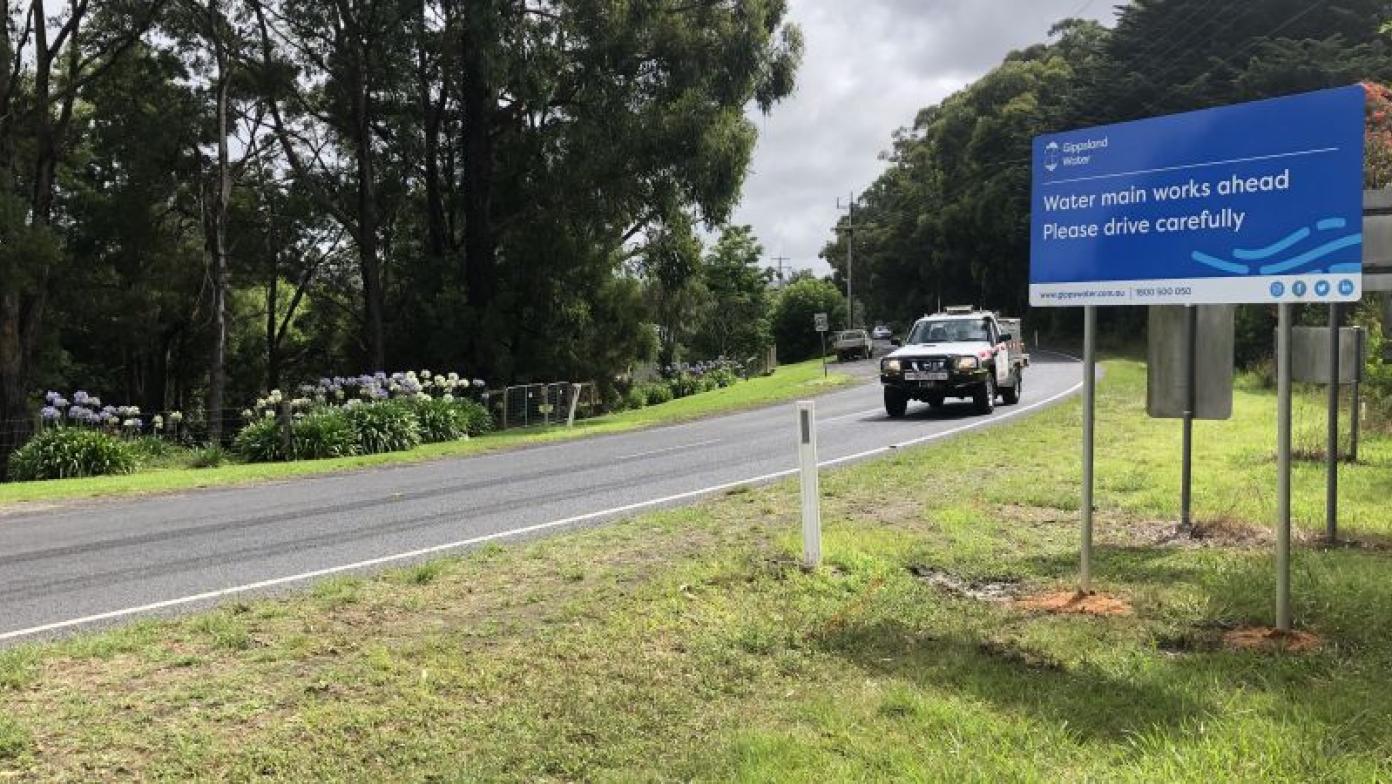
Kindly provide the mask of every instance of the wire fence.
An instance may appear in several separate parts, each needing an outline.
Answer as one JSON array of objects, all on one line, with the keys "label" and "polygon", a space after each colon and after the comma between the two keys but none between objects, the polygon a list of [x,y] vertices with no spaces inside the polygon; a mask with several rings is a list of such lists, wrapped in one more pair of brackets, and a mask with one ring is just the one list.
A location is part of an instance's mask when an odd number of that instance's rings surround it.
[{"label": "wire fence", "polygon": [[[210,442],[210,423],[203,412],[162,411],[94,419],[78,419],[66,416],[47,418],[37,413],[28,418],[0,420],[0,444],[12,451],[43,430],[56,427],[76,427],[104,432],[123,438],[149,438],[187,446],[205,445]],[[227,445],[247,423],[243,409],[225,409],[221,415],[222,430],[221,441]]]},{"label": "wire fence", "polygon": [[519,385],[484,392],[483,401],[493,415],[496,427],[501,430],[541,426],[564,425],[597,415],[601,407],[596,385],[592,383],[554,383]]}]

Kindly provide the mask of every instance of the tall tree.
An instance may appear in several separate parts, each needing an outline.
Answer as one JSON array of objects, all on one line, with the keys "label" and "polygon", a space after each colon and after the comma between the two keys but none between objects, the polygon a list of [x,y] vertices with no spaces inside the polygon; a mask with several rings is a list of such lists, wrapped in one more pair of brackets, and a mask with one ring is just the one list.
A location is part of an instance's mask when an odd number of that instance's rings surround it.
[{"label": "tall tree", "polygon": [[768,301],[769,274],[761,267],[763,248],[754,237],[752,226],[726,226],[718,239],[702,261],[700,276],[704,286],[706,300],[693,348],[701,359],[720,357],[743,360],[757,355],[771,343]]},{"label": "tall tree", "polygon": [[29,385],[34,375],[33,363],[42,335],[49,288],[62,255],[61,242],[52,229],[56,179],[60,164],[70,150],[70,132],[79,95],[145,33],[163,5],[160,0],[111,0],[96,11],[89,0],[70,0],[62,13],[52,13],[45,0],[17,4],[4,0],[0,50],[0,206],[0,335],[0,423],[0,476],[14,445],[27,434]]}]

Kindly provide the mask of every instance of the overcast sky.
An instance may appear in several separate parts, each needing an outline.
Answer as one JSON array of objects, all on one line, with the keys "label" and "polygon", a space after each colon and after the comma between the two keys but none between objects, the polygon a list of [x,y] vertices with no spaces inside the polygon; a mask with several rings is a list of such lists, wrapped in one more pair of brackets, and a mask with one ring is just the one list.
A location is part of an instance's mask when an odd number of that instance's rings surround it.
[{"label": "overcast sky", "polygon": [[735,222],[752,224],[769,258],[787,256],[786,268],[811,268],[821,276],[831,270],[817,255],[829,237],[837,215],[837,201],[870,185],[885,165],[878,154],[889,148],[894,130],[911,124],[918,110],[938,102],[998,64],[1009,51],[1047,40],[1048,29],[1062,17],[1081,16],[1112,23],[1114,0],[792,0],[791,18],[804,32],[806,48],[796,94],[765,116],[755,110],[751,115],[761,131],[759,142]]}]

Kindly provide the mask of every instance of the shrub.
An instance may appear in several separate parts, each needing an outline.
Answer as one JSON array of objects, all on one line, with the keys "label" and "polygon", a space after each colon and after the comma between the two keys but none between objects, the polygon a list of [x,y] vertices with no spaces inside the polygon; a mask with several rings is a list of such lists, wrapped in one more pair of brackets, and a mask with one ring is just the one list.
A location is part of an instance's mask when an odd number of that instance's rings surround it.
[{"label": "shrub", "polygon": [[718,387],[723,388],[731,386],[739,380],[737,375],[732,369],[726,368],[720,368],[711,372],[707,377],[714,380]]},{"label": "shrub", "polygon": [[293,422],[291,430],[291,441],[292,459],[298,460],[331,458],[352,456],[358,452],[358,437],[353,427],[341,409],[319,409]]},{"label": "shrub", "polygon": [[494,419],[488,410],[479,402],[472,400],[456,400],[455,405],[464,413],[467,433],[471,436],[478,436],[492,431],[494,427]]},{"label": "shrub", "polygon": [[696,391],[699,393],[710,392],[720,387],[716,379],[710,376],[701,376],[696,383]]},{"label": "shrub", "polygon": [[648,396],[647,389],[642,386],[633,386],[627,393],[623,399],[624,406],[629,409],[640,409],[646,406],[648,402]]},{"label": "shrub", "polygon": [[668,402],[674,399],[674,395],[672,387],[665,383],[655,383],[644,386],[647,405],[656,405]]},{"label": "shrub", "polygon": [[688,396],[698,391],[698,379],[694,376],[686,372],[682,372],[669,379],[668,384],[673,397],[680,398]]},{"label": "shrub", "polygon": [[180,449],[175,445],[159,437],[151,436],[140,436],[127,440],[133,451],[142,462],[171,458]]},{"label": "shrub", "polygon": [[249,462],[272,462],[286,460],[286,455],[283,448],[280,425],[278,419],[266,417],[254,420],[243,428],[234,439],[233,450]]},{"label": "shrub", "polygon": [[189,463],[190,467],[196,469],[215,468],[229,462],[231,456],[228,451],[219,445],[214,444],[204,448],[193,451]]},{"label": "shrub", "polygon": [[419,423],[421,440],[425,443],[439,443],[458,440],[469,435],[468,424],[468,412],[454,400],[436,399],[415,401],[413,408]]},{"label": "shrub", "polygon": [[10,465],[13,478],[17,481],[31,481],[130,473],[135,470],[139,462],[135,451],[131,445],[100,431],[79,427],[58,427],[45,430],[37,435],[12,455]]},{"label": "shrub", "polygon": [[418,446],[421,441],[419,421],[408,404],[396,401],[385,401],[376,403],[363,404],[344,409],[348,421],[356,434],[358,449],[361,454],[375,454],[407,450]]}]

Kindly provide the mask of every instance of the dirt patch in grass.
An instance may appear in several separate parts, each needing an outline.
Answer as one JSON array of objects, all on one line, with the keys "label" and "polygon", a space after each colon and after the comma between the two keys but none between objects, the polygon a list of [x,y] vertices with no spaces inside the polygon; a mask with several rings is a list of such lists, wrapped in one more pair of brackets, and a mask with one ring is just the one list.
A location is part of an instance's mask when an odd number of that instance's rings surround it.
[{"label": "dirt patch in grass", "polygon": [[1269,627],[1245,627],[1227,631],[1222,638],[1225,647],[1231,650],[1298,653],[1314,651],[1322,646],[1323,640],[1315,634],[1296,630],[1285,632]]},{"label": "dirt patch in grass", "polygon": [[1020,504],[1004,504],[997,507],[999,514],[1007,520],[1039,525],[1071,522],[1079,518],[1079,512],[1053,507],[1043,507]]},{"label": "dirt patch in grass", "polygon": [[978,580],[967,580],[934,567],[923,565],[910,566],[910,572],[916,577],[943,592],[959,597],[992,602],[1004,602],[1013,599],[1018,589],[1018,581],[1013,578],[1002,578]]},{"label": "dirt patch in grass", "polygon": [[1016,606],[1029,610],[1057,614],[1066,614],[1100,616],[1123,616],[1132,614],[1133,610],[1130,604],[1122,599],[1099,593],[1088,593],[1063,591],[1037,594],[1020,598],[1015,602]]},{"label": "dirt patch in grass", "polygon": [[[1258,549],[1273,546],[1275,539],[1273,527],[1238,521],[1221,519],[1195,523],[1190,529],[1183,529],[1173,520],[1118,520],[1110,522],[1104,530],[1106,539],[1129,545],[1186,549],[1220,548],[1225,549]],[[1292,539],[1298,544],[1312,544],[1317,539],[1313,533],[1292,528]]]}]

